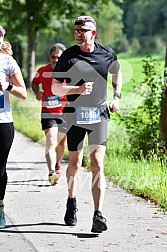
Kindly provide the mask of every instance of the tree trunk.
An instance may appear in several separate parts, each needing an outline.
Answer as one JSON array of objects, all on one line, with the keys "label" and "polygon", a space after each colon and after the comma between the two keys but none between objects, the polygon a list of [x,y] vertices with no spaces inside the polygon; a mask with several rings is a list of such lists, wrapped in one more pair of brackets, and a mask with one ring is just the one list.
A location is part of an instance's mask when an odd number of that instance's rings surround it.
[{"label": "tree trunk", "polygon": [[160,128],[162,136],[165,141],[165,145],[167,146],[167,40],[166,43],[166,52],[165,57],[164,74],[164,83],[166,88],[165,89],[164,94],[162,98],[161,116],[160,123]]},{"label": "tree trunk", "polygon": [[164,76],[166,87],[167,85],[167,39],[166,41],[166,50],[165,61],[164,72]]},{"label": "tree trunk", "polygon": [[22,47],[20,41],[19,41],[15,43],[12,43],[12,45],[13,55],[21,69],[23,69],[23,54]]},{"label": "tree trunk", "polygon": [[30,88],[31,86],[31,82],[33,78],[33,75],[35,71],[35,39],[36,35],[35,30],[33,27],[34,26],[29,25],[28,30],[28,47],[27,64],[27,79],[26,84],[27,88]]}]

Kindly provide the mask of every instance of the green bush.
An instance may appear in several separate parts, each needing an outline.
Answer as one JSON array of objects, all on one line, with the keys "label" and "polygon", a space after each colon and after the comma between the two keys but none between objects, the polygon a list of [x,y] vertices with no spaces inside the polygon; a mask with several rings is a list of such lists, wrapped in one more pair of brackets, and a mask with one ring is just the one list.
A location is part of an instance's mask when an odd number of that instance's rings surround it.
[{"label": "green bush", "polygon": [[125,124],[127,133],[129,137],[130,149],[131,155],[136,158],[140,158],[141,156],[145,158],[158,157],[162,155],[160,146],[162,146],[162,141],[159,128],[160,122],[161,107],[162,97],[162,91],[164,87],[164,83],[161,69],[159,67],[157,60],[153,59],[148,56],[146,60],[143,60],[143,71],[145,75],[145,80],[141,85],[145,87],[145,92],[141,94],[144,98],[143,104],[140,106],[133,112],[129,115],[124,115],[121,119]]}]

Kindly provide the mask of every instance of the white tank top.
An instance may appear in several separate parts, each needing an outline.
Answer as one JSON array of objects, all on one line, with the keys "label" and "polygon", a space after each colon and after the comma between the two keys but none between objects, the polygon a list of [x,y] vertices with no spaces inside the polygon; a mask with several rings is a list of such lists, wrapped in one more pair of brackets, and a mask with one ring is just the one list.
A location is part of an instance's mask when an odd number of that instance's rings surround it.
[{"label": "white tank top", "polygon": [[[20,68],[15,60],[12,56],[1,53],[0,54],[0,79],[7,82],[10,82],[10,77],[15,74],[21,71]],[[0,123],[8,123],[13,122],[12,114],[9,97],[9,92],[6,90],[2,91],[0,91]]]}]

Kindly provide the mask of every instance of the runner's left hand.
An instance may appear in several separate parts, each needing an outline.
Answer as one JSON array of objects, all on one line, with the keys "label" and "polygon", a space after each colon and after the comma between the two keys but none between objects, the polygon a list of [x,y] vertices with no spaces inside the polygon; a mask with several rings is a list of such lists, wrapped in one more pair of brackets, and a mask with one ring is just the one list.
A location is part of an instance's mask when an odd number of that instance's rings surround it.
[{"label": "runner's left hand", "polygon": [[0,90],[2,91],[8,88],[9,82],[6,82],[0,79]]},{"label": "runner's left hand", "polygon": [[117,112],[119,109],[119,98],[115,97],[117,98],[115,98],[111,101],[109,105],[109,109],[111,113]]}]

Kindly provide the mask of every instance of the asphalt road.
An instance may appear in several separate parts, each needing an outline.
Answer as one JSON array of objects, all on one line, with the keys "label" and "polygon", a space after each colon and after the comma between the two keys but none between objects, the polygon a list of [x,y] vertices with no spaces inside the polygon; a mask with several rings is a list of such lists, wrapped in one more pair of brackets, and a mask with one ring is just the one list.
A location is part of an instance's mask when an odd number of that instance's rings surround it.
[{"label": "asphalt road", "polygon": [[167,251],[167,216],[154,205],[138,197],[133,196],[122,189],[113,185],[111,182],[107,183],[103,214],[108,223],[108,230],[98,235],[90,233],[92,224],[93,204],[90,187],[91,181],[91,175],[82,168],[80,172],[80,176],[77,193],[78,211],[78,221],[77,226],[73,227],[66,226],[64,223],[64,217],[67,194],[65,175],[67,163],[62,163],[62,176],[59,182],[56,186],[50,186],[47,180],[48,174],[44,156],[44,147],[38,143],[35,143],[16,131],[15,139],[10,154],[7,167],[8,173],[8,182],[5,200],[5,209],[7,220],[7,224],[6,228],[0,230],[0,252],[18,252],[22,251],[27,252],[65,252],[94,252],[123,252],[148,251],[152,252]]}]

